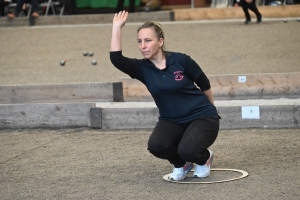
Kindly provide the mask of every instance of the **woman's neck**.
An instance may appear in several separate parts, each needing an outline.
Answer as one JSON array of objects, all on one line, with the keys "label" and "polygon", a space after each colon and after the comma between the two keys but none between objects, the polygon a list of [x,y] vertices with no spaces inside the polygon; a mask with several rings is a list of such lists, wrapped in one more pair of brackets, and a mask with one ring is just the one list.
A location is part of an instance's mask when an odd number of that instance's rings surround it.
[{"label": "woman's neck", "polygon": [[149,59],[157,68],[161,70],[166,68],[166,61],[165,56],[163,52],[161,52],[157,54],[157,56],[151,59]]}]

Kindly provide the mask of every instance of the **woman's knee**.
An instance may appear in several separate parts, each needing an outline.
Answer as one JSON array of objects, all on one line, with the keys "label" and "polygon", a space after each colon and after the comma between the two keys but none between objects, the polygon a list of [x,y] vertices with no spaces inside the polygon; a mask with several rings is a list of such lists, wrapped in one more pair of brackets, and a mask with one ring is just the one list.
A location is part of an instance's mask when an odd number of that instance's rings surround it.
[{"label": "woman's knee", "polygon": [[201,151],[198,150],[197,152],[194,151],[190,148],[180,148],[179,146],[178,150],[178,154],[181,158],[187,162],[198,162],[199,158],[200,155],[201,157]]},{"label": "woman's knee", "polygon": [[147,148],[150,153],[155,154],[153,155],[159,154],[163,151],[164,147],[164,145],[161,141],[155,140],[154,139],[150,137],[148,141],[148,148]]}]

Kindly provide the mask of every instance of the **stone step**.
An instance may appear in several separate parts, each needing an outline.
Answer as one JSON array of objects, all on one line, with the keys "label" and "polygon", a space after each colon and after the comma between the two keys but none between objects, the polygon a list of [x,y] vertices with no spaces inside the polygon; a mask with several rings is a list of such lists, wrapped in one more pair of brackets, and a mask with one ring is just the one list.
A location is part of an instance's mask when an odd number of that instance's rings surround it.
[{"label": "stone step", "polygon": [[[300,99],[280,99],[264,100],[229,100],[215,101],[215,104],[219,111],[222,118],[220,128],[223,129],[252,128],[300,128]],[[99,103],[96,103],[94,109],[101,113],[101,129],[146,129],[154,127],[159,115],[158,110],[154,102],[125,102],[121,103],[115,102],[103,102]]]}]

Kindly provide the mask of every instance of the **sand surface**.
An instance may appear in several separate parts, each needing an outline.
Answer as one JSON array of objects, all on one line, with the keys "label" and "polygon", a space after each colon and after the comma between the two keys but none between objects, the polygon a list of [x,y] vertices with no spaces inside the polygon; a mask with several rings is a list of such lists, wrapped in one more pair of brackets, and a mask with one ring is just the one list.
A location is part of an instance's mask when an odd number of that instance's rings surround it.
[{"label": "sand surface", "polygon": [[[108,24],[87,26],[67,26],[0,28],[1,41],[0,56],[0,85],[29,84],[64,83],[89,82],[108,82],[119,81],[119,77],[128,76],[114,68],[109,59],[109,51],[112,25]],[[200,66],[207,75],[226,74],[280,73],[300,72],[300,58],[299,54],[300,46],[300,23],[295,20],[291,20],[287,23],[283,23],[282,20],[274,21],[264,21],[258,25],[254,23],[246,26],[240,21],[217,22],[213,23],[191,22],[186,23],[170,22],[162,22],[165,35],[165,45],[169,51],[182,52],[191,56]],[[136,33],[139,23],[129,24],[123,28],[123,54],[129,57],[142,58],[137,46]],[[94,57],[86,57],[82,56],[83,51],[93,51]],[[67,60],[66,66],[60,67],[60,60]],[[93,58],[99,62],[96,66],[91,64]]]},{"label": "sand surface", "polygon": [[[211,147],[215,154],[213,168],[225,168],[245,170],[249,173],[249,177],[231,182],[211,184],[180,184],[167,182],[161,177],[172,172],[172,167],[168,162],[154,157],[146,149],[148,137],[151,131],[106,131],[87,129],[47,130],[0,130],[0,138],[1,142],[0,149],[0,195],[2,200],[29,199],[149,199],[218,199],[222,200],[243,199],[281,199],[298,200],[300,193],[299,164],[300,150],[299,129],[277,130],[259,129],[221,130],[216,141]],[[240,177],[241,173],[213,171],[209,178],[202,179],[201,181],[216,181]],[[187,181],[199,181],[192,178],[190,173]]]}]

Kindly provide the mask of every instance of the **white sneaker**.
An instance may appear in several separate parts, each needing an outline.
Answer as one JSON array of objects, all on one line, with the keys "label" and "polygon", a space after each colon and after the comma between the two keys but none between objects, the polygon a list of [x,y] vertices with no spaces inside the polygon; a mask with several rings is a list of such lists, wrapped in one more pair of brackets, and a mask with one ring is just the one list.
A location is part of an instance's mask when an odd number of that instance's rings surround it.
[{"label": "white sneaker", "polygon": [[174,168],[172,173],[170,174],[169,179],[171,180],[180,181],[178,180],[183,180],[189,172],[190,172],[193,167],[193,163],[187,162],[183,167],[179,168]]},{"label": "white sneaker", "polygon": [[196,165],[195,172],[194,170],[193,177],[198,178],[203,178],[209,176],[210,172],[211,164],[212,166],[213,156],[214,156],[212,151],[210,150],[209,149],[210,156],[206,163],[207,164],[201,165]]}]

